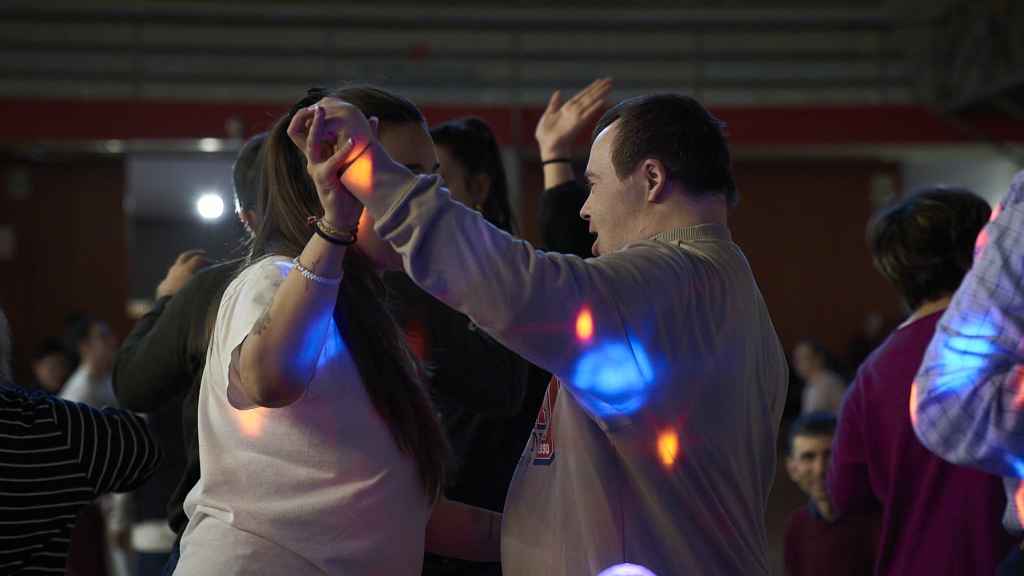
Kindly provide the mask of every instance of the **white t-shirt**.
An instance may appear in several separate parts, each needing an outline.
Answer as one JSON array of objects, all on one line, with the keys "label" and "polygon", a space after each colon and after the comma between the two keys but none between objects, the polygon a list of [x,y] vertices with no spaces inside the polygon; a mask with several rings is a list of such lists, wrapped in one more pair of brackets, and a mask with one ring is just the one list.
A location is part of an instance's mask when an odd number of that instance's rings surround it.
[{"label": "white t-shirt", "polygon": [[86,404],[98,410],[108,406],[115,408],[118,404],[113,391],[111,373],[97,378],[91,377],[87,365],[81,364],[68,380],[61,390],[58,396],[63,399]]},{"label": "white t-shirt", "polygon": [[802,395],[802,405],[801,412],[805,414],[820,411],[838,414],[846,391],[846,384],[836,373],[829,371],[824,371],[816,374],[807,380]]},{"label": "white t-shirt", "polygon": [[201,478],[183,503],[190,520],[182,539],[181,556],[175,575],[266,574],[296,576],[302,574],[395,575],[420,574],[429,504],[422,490],[414,461],[399,451],[385,422],[378,416],[334,322],[329,322],[329,333],[314,376],[302,398],[287,407],[270,409],[252,405],[237,386],[237,349],[270,303],[292,266],[286,258],[273,256],[248,267],[227,287],[219,309],[201,385],[198,419]]}]

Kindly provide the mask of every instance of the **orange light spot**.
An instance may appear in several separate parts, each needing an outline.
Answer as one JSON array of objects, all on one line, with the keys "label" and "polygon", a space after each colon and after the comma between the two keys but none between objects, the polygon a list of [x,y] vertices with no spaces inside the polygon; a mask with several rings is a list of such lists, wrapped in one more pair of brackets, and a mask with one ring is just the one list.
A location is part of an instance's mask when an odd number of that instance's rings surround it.
[{"label": "orange light spot", "polygon": [[978,235],[976,241],[974,249],[975,258],[979,258],[988,244],[989,240],[988,232],[987,228],[983,228]]},{"label": "orange light spot", "polygon": [[364,153],[355,160],[346,170],[343,175],[343,179],[345,186],[355,194],[367,194],[372,190],[373,184],[373,163],[369,153]]},{"label": "orange light spot", "polygon": [[909,405],[910,417],[912,424],[916,426],[918,399],[918,385],[915,380],[912,384],[910,392],[910,398]]},{"label": "orange light spot", "polygon": [[1000,201],[991,212],[990,218],[989,222],[996,220],[1003,210],[1003,205]]},{"label": "orange light spot", "polygon": [[576,320],[576,335],[578,340],[583,341],[588,341],[593,337],[594,331],[594,324],[591,312],[588,308],[583,308],[579,313]]},{"label": "orange light spot", "polygon": [[1014,369],[1014,370],[1011,376],[1014,380],[1017,389],[1013,403],[1015,409],[1019,410],[1024,408],[1024,368],[1018,367]]},{"label": "orange light spot", "polygon": [[235,411],[240,430],[245,436],[253,438],[260,435],[263,427],[264,409],[259,407],[251,409]]},{"label": "orange light spot", "polygon": [[662,463],[667,469],[673,466],[679,454],[679,437],[677,432],[673,429],[668,429],[663,431],[658,435],[657,444],[658,453]]}]

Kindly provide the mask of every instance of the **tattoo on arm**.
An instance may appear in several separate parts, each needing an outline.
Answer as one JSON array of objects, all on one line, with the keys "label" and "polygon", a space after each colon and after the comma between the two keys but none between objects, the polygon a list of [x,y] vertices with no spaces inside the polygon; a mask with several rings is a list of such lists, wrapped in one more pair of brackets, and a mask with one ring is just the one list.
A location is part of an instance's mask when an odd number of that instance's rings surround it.
[{"label": "tattoo on arm", "polygon": [[256,336],[260,336],[269,326],[271,321],[270,310],[270,306],[268,306],[259,319],[256,323],[251,333]]}]

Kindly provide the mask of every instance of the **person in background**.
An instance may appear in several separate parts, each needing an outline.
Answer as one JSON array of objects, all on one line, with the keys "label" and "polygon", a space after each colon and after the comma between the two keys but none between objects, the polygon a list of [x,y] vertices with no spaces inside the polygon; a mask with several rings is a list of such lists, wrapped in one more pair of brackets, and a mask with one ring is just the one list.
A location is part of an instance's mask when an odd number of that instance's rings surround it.
[{"label": "person in background", "polygon": [[[1003,524],[1019,541],[1024,521],[1024,413],[1021,400],[1024,369],[1024,260],[1021,241],[1024,236],[1024,171],[1016,175],[1007,193],[993,213],[991,220],[976,238],[974,263],[940,319],[916,376],[910,399],[911,419],[918,438],[927,448],[945,460],[1004,477],[1006,503]],[[999,567],[998,574],[1007,576],[1024,573],[1024,556],[1016,546]]]},{"label": "person in background", "polygon": [[800,417],[790,425],[786,450],[786,468],[790,477],[809,498],[808,504],[794,511],[787,520],[784,537],[784,563],[787,576],[863,576],[872,573],[878,548],[880,517],[879,513],[854,514],[837,521],[826,490],[826,477],[829,466],[833,439],[837,424],[835,415],[827,412],[814,412]]},{"label": "person in background", "polygon": [[[179,256],[157,288],[155,305],[134,327],[116,355],[113,376],[113,388],[122,407],[153,415],[157,427],[169,435],[180,429],[178,438],[163,438],[168,456],[167,474],[179,473],[176,478],[165,478],[163,472],[158,478],[155,498],[162,498],[168,525],[177,537],[165,565],[165,574],[172,574],[180,551],[180,537],[188,521],[183,509],[185,497],[198,480],[200,473],[197,418],[199,391],[211,330],[224,289],[243,264],[245,259],[236,259],[206,267],[207,261],[202,251],[188,251]],[[257,214],[262,172],[260,153],[267,135],[261,133],[250,138],[241,148],[233,168],[236,214],[249,237],[258,224]],[[159,554],[139,558],[148,573],[154,573],[149,565],[160,561]],[[139,510],[146,517],[156,517],[158,513],[145,503]],[[162,531],[148,528],[147,533],[160,539]]]},{"label": "person in background", "polygon": [[71,360],[61,340],[51,337],[43,340],[34,351],[32,357],[32,371],[34,379],[34,386],[50,394],[59,394],[70,374],[70,364]]},{"label": "person in background", "polygon": [[87,317],[80,317],[71,330],[74,346],[80,360],[78,367],[67,381],[60,393],[62,399],[84,403],[98,409],[107,406],[117,406],[117,400],[113,392],[111,378],[118,342],[109,325],[105,322]]},{"label": "person in background", "polygon": [[1012,540],[999,524],[1005,502],[999,477],[944,461],[927,450],[914,435],[909,407],[913,402],[912,384],[941,316],[971,265],[974,240],[991,214],[985,200],[964,189],[931,188],[916,192],[878,214],[868,226],[868,243],[877,269],[897,288],[911,314],[860,367],[844,403],[833,448],[828,488],[836,516],[881,510],[883,518],[879,555],[874,574],[897,576],[912,574],[993,574],[1001,558],[1012,548]]},{"label": "person in background", "polygon": [[[447,499],[498,512],[502,511],[507,490],[516,465],[530,435],[530,427],[515,426],[516,418],[524,409],[528,363],[503,347],[474,325],[468,317],[453,310],[420,289],[401,270],[383,273],[383,280],[389,291],[388,306],[407,334],[412,348],[430,368],[429,384],[432,400],[439,413],[452,449],[452,460],[444,493]],[[511,234],[515,232],[515,223],[509,202],[506,178],[497,143],[488,126],[477,117],[448,121],[430,130],[443,177],[450,184],[454,198],[482,213],[489,222]],[[479,563],[427,554],[424,560],[423,575],[460,574],[501,574],[498,563]],[[534,404],[531,418],[535,417],[538,406]]]},{"label": "person in background", "polygon": [[[373,124],[354,106],[327,99],[320,104],[330,109],[328,130],[316,118],[299,139],[314,171],[328,176],[315,182],[322,194],[340,184],[366,206],[380,235],[400,253],[405,271],[424,289],[468,316],[505,346],[556,375],[510,489],[501,528],[503,571],[508,574],[593,574],[626,561],[644,565],[654,573],[768,574],[764,509],[776,465],[776,437],[784,403],[786,380],[785,357],[750,268],[726,227],[728,208],[736,199],[729,152],[721,124],[695,99],[671,93],[629,99],[605,113],[595,130],[587,174],[591,192],[581,212],[596,235],[592,259],[542,252],[492,227],[479,214],[454,201],[436,176],[413,174],[390,156],[374,135]],[[318,149],[324,146],[350,146],[352,152],[335,162],[324,162]],[[486,521],[464,528],[463,540],[477,542]]]},{"label": "person in background", "polygon": [[10,336],[5,315],[0,309],[0,508],[3,512],[0,528],[0,572],[7,574],[64,573],[69,552],[71,533],[81,510],[99,496],[108,492],[132,490],[150,477],[159,463],[161,452],[140,418],[130,413],[111,408],[101,410],[14,385],[9,376]]},{"label": "person in background", "polygon": [[[108,324],[87,315],[72,315],[68,324],[68,335],[79,360],[78,366],[59,393],[61,399],[83,403],[97,409],[118,406],[111,382],[114,356],[119,342]],[[72,547],[69,563],[72,567],[97,565],[96,556],[103,556],[113,576],[127,576],[130,562],[129,534],[132,510],[130,497],[123,493],[111,493],[98,498],[95,507],[85,507],[72,535]]]},{"label": "person in background", "polygon": [[578,216],[587,198],[587,188],[576,179],[572,164],[574,144],[579,134],[594,123],[607,104],[607,97],[612,88],[612,79],[605,78],[594,81],[567,101],[563,101],[561,91],[557,90],[553,93],[535,129],[535,138],[538,145],[543,172],[544,189],[540,203],[540,226],[544,248],[549,251],[576,255],[582,258],[590,257],[594,238],[588,228],[588,222]]},{"label": "person in background", "polygon": [[797,344],[793,352],[793,366],[795,371],[803,381],[804,385],[801,397],[801,413],[821,412],[838,413],[846,390],[846,385],[842,378],[831,368],[827,351],[821,345],[809,340],[803,340]]}]

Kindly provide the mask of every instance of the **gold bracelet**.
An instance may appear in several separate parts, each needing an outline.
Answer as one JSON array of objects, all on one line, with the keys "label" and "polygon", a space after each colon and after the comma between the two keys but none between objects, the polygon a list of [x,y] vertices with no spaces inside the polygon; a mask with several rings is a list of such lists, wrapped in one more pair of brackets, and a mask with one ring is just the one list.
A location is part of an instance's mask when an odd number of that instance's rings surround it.
[{"label": "gold bracelet", "polygon": [[310,217],[308,223],[318,225],[323,232],[332,236],[341,237],[348,235],[354,236],[355,232],[358,228],[358,224],[352,227],[347,231],[339,229],[334,226],[324,217]]}]

